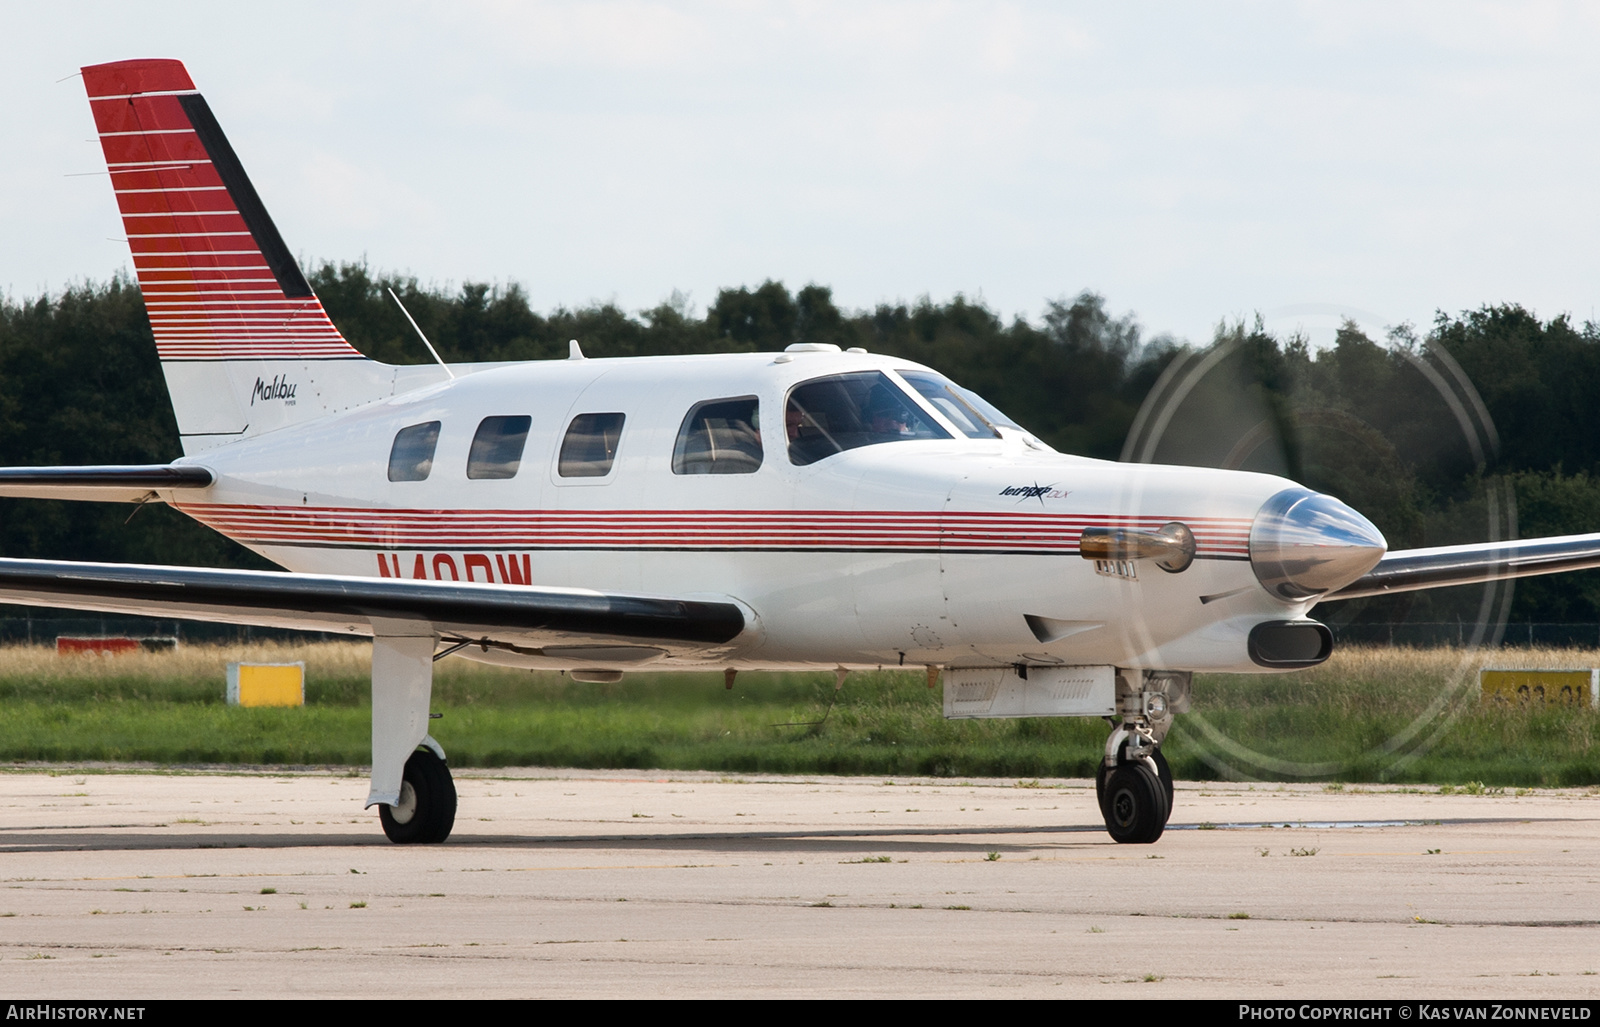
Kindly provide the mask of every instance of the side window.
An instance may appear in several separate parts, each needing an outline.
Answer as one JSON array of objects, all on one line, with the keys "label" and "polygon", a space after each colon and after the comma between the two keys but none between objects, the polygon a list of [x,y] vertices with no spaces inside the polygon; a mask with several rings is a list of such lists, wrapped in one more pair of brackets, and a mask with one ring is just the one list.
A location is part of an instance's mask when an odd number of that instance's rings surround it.
[{"label": "side window", "polygon": [[517,473],[531,423],[531,416],[496,416],[484,418],[475,434],[469,453],[467,475],[468,479],[510,479]]},{"label": "side window", "polygon": [[565,435],[559,452],[558,473],[561,477],[604,477],[611,472],[625,418],[623,413],[589,413],[575,416]]},{"label": "side window", "polygon": [[756,396],[703,402],[692,408],[681,426],[674,448],[672,470],[676,474],[742,474],[755,472],[762,463],[763,452],[759,429],[759,408]]},{"label": "side window", "polygon": [[395,437],[389,458],[387,476],[390,481],[421,481],[427,479],[430,474],[441,425],[438,420],[406,427],[400,430]]}]

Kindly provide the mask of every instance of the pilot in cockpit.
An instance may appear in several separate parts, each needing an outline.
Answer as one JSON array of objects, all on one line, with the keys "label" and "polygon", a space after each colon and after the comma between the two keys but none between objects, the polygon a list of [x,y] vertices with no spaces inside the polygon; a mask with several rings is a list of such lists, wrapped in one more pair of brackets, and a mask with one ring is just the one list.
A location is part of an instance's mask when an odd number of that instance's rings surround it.
[{"label": "pilot in cockpit", "polygon": [[872,390],[866,409],[866,420],[872,434],[878,436],[896,436],[909,434],[909,416],[904,401],[893,395],[882,384]]},{"label": "pilot in cockpit", "polygon": [[791,444],[799,439],[805,420],[805,414],[796,401],[791,399],[787,405],[785,415],[785,422],[787,439]]}]

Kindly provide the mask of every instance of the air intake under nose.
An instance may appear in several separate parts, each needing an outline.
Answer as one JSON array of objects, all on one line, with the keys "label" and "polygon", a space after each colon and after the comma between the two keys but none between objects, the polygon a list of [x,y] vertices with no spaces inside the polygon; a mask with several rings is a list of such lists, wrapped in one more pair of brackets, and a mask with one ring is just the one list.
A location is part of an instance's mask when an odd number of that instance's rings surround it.
[{"label": "air intake under nose", "polygon": [[1275,597],[1291,604],[1330,593],[1364,576],[1384,555],[1388,546],[1381,532],[1362,515],[1334,497],[1298,488],[1281,491],[1266,502],[1252,524],[1249,548],[1251,565],[1259,581]]}]

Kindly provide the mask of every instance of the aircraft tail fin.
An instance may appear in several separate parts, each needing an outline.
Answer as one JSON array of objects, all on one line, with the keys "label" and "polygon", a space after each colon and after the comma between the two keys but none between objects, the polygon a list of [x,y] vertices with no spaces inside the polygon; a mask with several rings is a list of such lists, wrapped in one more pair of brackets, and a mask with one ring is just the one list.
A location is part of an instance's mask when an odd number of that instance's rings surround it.
[{"label": "aircraft tail fin", "polygon": [[265,208],[213,114],[180,62],[173,60],[136,60],[86,67],[83,76],[186,452],[196,451],[392,394],[395,382],[394,368],[367,359],[346,341],[328,317]]}]

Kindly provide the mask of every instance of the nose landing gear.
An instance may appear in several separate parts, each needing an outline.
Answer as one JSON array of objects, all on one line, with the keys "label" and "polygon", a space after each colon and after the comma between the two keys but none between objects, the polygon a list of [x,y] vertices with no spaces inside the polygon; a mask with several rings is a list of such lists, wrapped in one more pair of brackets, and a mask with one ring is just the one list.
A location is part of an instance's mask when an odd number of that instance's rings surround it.
[{"label": "nose landing gear", "polygon": [[1150,844],[1161,837],[1173,807],[1173,778],[1167,761],[1159,747],[1177,712],[1187,711],[1191,676],[1186,673],[1121,671],[1117,679],[1117,706],[1122,719],[1112,732],[1096,776],[1097,799],[1108,831],[1118,843]]}]

